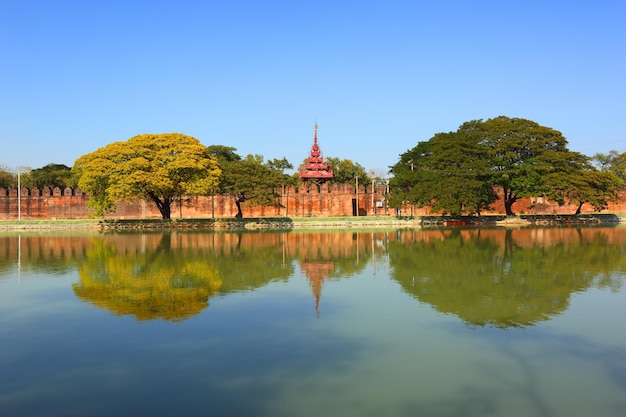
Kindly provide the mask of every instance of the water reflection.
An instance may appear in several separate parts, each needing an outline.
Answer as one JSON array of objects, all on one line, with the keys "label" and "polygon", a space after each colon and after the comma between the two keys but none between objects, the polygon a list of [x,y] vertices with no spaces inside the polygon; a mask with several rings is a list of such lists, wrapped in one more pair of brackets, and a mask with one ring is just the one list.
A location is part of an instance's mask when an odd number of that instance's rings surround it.
[{"label": "water reflection", "polygon": [[197,252],[180,253],[172,250],[170,233],[158,236],[159,244],[147,251],[144,239],[141,246],[119,248],[114,244],[101,240],[95,242],[82,259],[78,270],[80,281],[72,285],[74,292],[81,299],[107,309],[118,315],[131,314],[141,320],[160,318],[173,321],[179,321],[197,314],[208,306],[208,298],[219,290],[222,285],[218,271],[215,266],[204,261]]},{"label": "water reflection", "polygon": [[626,270],[626,228],[591,228],[527,229],[461,229],[348,232],[173,233],[63,235],[18,235],[0,237],[0,270],[11,268],[19,257],[20,271],[42,268],[48,274],[77,268],[79,280],[73,284],[74,293],[82,300],[108,310],[117,315],[131,315],[140,320],[158,319],[180,321],[198,314],[209,306],[211,298],[235,292],[256,290],[273,282],[288,281],[298,268],[309,284],[313,298],[311,303],[318,315],[325,283],[358,275],[369,265],[387,268],[390,278],[398,282],[403,290],[421,303],[430,305],[438,311],[456,316],[471,326],[517,327],[530,326],[559,314],[568,308],[572,294],[586,290],[592,286],[620,289]]},{"label": "water reflection", "polygon": [[588,290],[589,286],[608,287],[617,290],[622,284],[619,273],[623,275],[626,270],[626,248],[623,229],[596,228],[572,229],[530,229],[508,230],[453,229],[430,233],[405,233],[402,241],[392,242],[389,249],[392,275],[402,286],[404,290],[422,302],[430,304],[440,312],[454,314],[470,325],[482,326],[489,325],[502,328],[528,326],[562,313],[568,306],[572,293]]},{"label": "water reflection", "polygon": [[87,248],[91,246],[91,242],[87,239],[85,234],[68,234],[51,232],[44,234],[6,234],[0,235],[0,280],[9,276],[8,272],[17,264],[21,272],[43,272],[48,275],[60,275],[75,268],[78,262],[84,255]]},{"label": "water reflection", "polygon": [[154,319],[158,318],[173,321],[179,321],[197,314],[208,306],[210,297],[235,291],[258,288],[274,280],[285,279],[293,272],[279,252],[275,250],[275,241],[264,241],[252,246],[245,235],[162,234],[138,235],[131,234],[111,236],[98,240],[79,264],[80,281],[73,286],[75,292],[81,299],[110,310],[116,314],[131,314],[140,320]]},{"label": "water reflection", "polygon": [[353,276],[364,269],[367,264],[377,256],[382,257],[386,248],[373,246],[373,242],[385,236],[387,233],[357,232],[329,232],[323,233],[311,232],[309,233],[293,233],[286,236],[289,248],[288,254],[297,260],[299,268],[306,277],[315,300],[315,312],[319,317],[319,308],[322,295],[322,290],[326,281],[336,280]]}]

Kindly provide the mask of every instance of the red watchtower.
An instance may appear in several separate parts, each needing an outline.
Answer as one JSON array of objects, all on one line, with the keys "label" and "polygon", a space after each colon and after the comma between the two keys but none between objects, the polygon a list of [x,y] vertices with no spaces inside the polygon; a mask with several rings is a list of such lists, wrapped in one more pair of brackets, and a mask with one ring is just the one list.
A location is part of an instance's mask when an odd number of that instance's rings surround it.
[{"label": "red watchtower", "polygon": [[333,176],[332,168],[326,163],[318,145],[317,134],[317,124],[314,125],[314,142],[311,148],[309,157],[308,158],[299,172],[299,177],[305,182],[312,180],[318,183],[323,183],[332,178]]}]

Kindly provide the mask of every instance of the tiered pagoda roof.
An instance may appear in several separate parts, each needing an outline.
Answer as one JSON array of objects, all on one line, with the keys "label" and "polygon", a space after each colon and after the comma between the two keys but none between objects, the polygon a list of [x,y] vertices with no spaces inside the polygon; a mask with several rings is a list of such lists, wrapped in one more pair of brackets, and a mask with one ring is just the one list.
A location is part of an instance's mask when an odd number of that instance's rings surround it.
[{"label": "tiered pagoda roof", "polygon": [[333,177],[332,167],[329,166],[325,161],[319,146],[318,144],[317,133],[318,128],[316,123],[314,129],[314,142],[311,148],[310,153],[308,158],[299,172],[299,176],[303,181],[314,180],[317,182],[325,182]]}]

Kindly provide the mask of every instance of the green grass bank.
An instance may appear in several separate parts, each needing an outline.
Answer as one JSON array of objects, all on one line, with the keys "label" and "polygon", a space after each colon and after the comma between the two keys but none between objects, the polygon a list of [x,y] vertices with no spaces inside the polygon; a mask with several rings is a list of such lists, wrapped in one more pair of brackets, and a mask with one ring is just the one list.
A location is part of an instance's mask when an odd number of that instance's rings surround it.
[{"label": "green grass bank", "polygon": [[626,223],[626,213],[618,214],[602,214],[579,216],[518,216],[513,219],[502,216],[462,217],[453,218],[439,216],[417,217],[391,217],[387,216],[373,217],[336,217],[284,218],[204,219],[173,219],[168,221],[159,219],[129,219],[121,220],[83,219],[39,220],[10,220],[0,221],[0,231],[7,230],[127,230],[158,229],[186,230],[197,229],[220,230],[298,229],[349,228],[373,228],[388,227],[392,228],[476,225],[494,226],[506,224],[510,220],[510,224],[525,224],[548,225],[578,223],[590,224],[607,223]]}]

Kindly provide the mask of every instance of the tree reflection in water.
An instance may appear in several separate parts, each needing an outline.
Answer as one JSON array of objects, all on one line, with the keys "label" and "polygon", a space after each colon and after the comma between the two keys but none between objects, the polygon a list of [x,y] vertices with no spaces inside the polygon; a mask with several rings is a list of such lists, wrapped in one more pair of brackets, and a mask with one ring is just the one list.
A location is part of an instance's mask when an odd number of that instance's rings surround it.
[{"label": "tree reflection in water", "polygon": [[38,269],[42,265],[52,265],[55,270],[78,269],[79,279],[73,286],[75,294],[83,300],[121,315],[131,315],[140,320],[159,319],[178,321],[191,317],[208,307],[210,298],[235,292],[255,290],[273,282],[285,282],[294,275],[296,264],[308,281],[313,296],[312,305],[318,314],[324,285],[328,282],[360,275],[368,265],[383,267],[405,292],[443,313],[455,315],[471,326],[518,327],[529,326],[563,312],[568,306],[572,294],[593,286],[619,289],[626,273],[626,229],[619,227],[589,227],[583,228],[468,229],[405,230],[212,233],[198,232],[174,233],[128,233],[67,236],[5,236],[0,241],[5,249],[0,255],[0,268],[10,268],[20,252],[22,270]]},{"label": "tree reflection in water", "polygon": [[563,312],[568,306],[571,295],[594,285],[616,289],[622,284],[613,272],[626,271],[626,247],[623,241],[611,242],[612,229],[591,228],[587,229],[531,229],[507,230],[453,229],[413,233],[401,241],[391,242],[389,249],[393,278],[397,280],[405,291],[424,303],[428,303],[441,312],[456,315],[470,325],[483,326],[488,325],[502,328],[528,326]]},{"label": "tree reflection in water", "polygon": [[276,233],[238,233],[124,234],[95,239],[78,266],[80,281],[74,284],[74,292],[82,299],[120,315],[130,314],[141,320],[161,318],[166,320],[179,321],[197,314],[209,305],[209,298],[216,295],[256,289],[275,281],[284,281],[294,274],[294,259],[308,279],[315,301],[315,309],[317,314],[324,280],[351,276],[364,268],[371,257],[371,234],[359,241],[359,234],[351,232],[297,233],[280,232]]},{"label": "tree reflection in water", "polygon": [[196,256],[184,256],[171,248],[171,235],[163,234],[159,244],[154,251],[128,250],[119,251],[115,245],[98,240],[87,253],[79,269],[80,282],[73,284],[74,292],[79,298],[111,311],[118,315],[133,315],[140,320],[160,318],[172,321],[179,321],[197,314],[208,306],[208,298],[219,290],[222,285],[217,267]]}]

